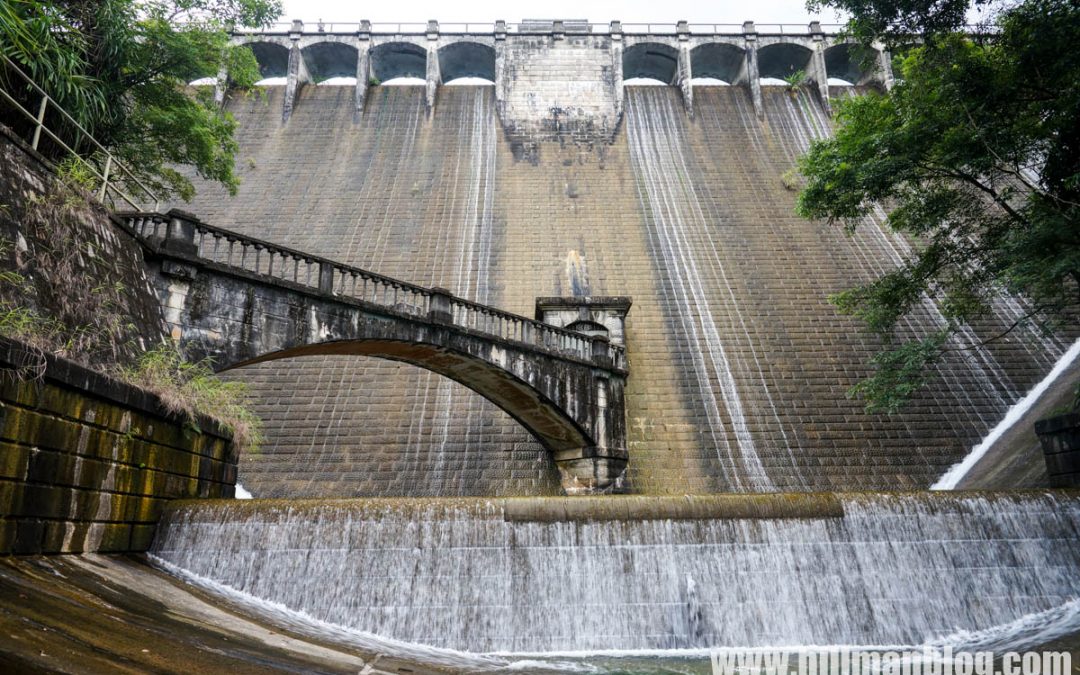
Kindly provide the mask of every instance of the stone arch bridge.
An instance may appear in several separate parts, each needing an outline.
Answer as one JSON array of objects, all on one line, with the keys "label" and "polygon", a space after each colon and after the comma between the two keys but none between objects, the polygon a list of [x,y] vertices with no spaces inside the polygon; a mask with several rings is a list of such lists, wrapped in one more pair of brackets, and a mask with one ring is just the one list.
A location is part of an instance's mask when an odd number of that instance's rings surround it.
[{"label": "stone arch bridge", "polygon": [[[666,24],[593,24],[575,21],[538,21],[509,24],[502,20],[491,24],[374,24],[367,22],[311,25],[296,21],[260,31],[233,34],[232,43],[250,45],[264,78],[285,78],[282,121],[288,121],[302,86],[334,78],[355,78],[356,116],[360,115],[372,88],[385,81],[404,77],[417,78],[425,83],[428,112],[436,106],[439,85],[464,77],[481,78],[493,84],[497,111],[507,132],[546,136],[569,133],[580,140],[603,141],[618,127],[623,111],[625,81],[644,77],[679,89],[689,115],[694,114],[693,93],[696,81],[747,88],[759,117],[763,115],[761,87],[800,72],[828,109],[831,87],[868,85],[892,87],[891,55],[879,44],[870,55],[857,53],[853,44],[839,33],[839,26],[825,28],[817,21],[805,26],[738,24],[727,25],[678,23]],[[226,81],[225,73],[218,73],[218,82]]]},{"label": "stone arch bridge", "polygon": [[[264,361],[307,355],[364,355],[410,363],[453,379],[495,403],[529,430],[552,454],[568,495],[620,491],[627,462],[624,399],[627,362],[622,342],[622,321],[631,302],[627,298],[538,300],[537,313],[558,326],[457,298],[442,289],[417,286],[207,225],[178,209],[167,213],[122,213],[116,217],[145,246],[148,274],[158,296],[167,326],[185,355],[194,360],[209,358],[219,371]],[[568,330],[562,326],[585,326],[585,330]]]}]

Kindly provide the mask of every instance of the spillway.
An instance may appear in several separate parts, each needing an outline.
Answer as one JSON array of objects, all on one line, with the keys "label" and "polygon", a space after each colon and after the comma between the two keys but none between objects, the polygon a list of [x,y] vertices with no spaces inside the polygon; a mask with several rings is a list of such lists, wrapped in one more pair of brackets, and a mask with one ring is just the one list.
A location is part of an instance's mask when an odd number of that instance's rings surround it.
[{"label": "spillway", "polygon": [[984,631],[1042,612],[1055,612],[1080,596],[1080,494],[1048,493],[933,493],[780,495],[755,497],[400,500],[189,502],[169,508],[152,551],[158,559],[204,578],[333,624],[401,641],[474,652],[545,653],[803,645],[916,645],[960,631]]}]

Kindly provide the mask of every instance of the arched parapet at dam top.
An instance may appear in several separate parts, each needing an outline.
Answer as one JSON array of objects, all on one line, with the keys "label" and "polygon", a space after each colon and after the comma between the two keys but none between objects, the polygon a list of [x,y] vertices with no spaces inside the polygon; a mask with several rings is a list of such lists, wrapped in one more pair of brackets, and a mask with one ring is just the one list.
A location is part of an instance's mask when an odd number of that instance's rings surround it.
[{"label": "arched parapet at dam top", "polygon": [[307,70],[314,82],[320,82],[331,78],[350,77],[355,77],[357,70],[357,47],[346,42],[330,41],[321,41],[300,48]]},{"label": "arched parapet at dam top", "polygon": [[745,82],[747,69],[745,47],[727,42],[709,42],[691,48],[690,54],[692,71],[694,78],[708,78],[722,81],[729,84],[740,84]]},{"label": "arched parapet at dam top", "polygon": [[757,47],[759,79],[782,80],[798,72],[807,73],[811,69],[814,50],[803,45],[795,43],[775,43]]},{"label": "arched parapet at dam top", "polygon": [[509,139],[530,147],[543,140],[608,143],[620,123],[623,111],[623,81],[635,78],[654,79],[680,88],[687,112],[692,115],[694,79],[746,86],[759,116],[763,115],[762,78],[782,79],[800,71],[818,88],[822,105],[829,107],[829,83],[892,86],[889,56],[878,48],[877,68],[866,69],[836,25],[827,28],[816,22],[805,26],[740,24],[602,24],[574,21],[528,21],[515,24],[441,24],[436,21],[414,24],[330,23],[307,24],[297,21],[256,32],[234,33],[233,43],[251,45],[264,77],[286,77],[282,120],[287,122],[301,84],[343,77],[355,78],[357,119],[363,112],[369,86],[403,77],[424,80],[428,114],[436,109],[439,86],[463,78],[479,78],[493,83],[498,114]]},{"label": "arched parapet at dam top", "polygon": [[427,53],[425,49],[410,42],[386,42],[372,47],[370,53],[370,60],[371,76],[381,82],[402,78],[416,78],[425,79],[427,71]]},{"label": "arched parapet at dam top", "polygon": [[261,79],[287,77],[289,66],[289,46],[275,40],[266,40],[260,39],[245,41],[248,46],[252,51],[258,64]]},{"label": "arched parapet at dam top", "polygon": [[479,42],[467,40],[459,40],[438,48],[439,69],[441,80],[445,83],[464,78],[480,78],[494,83],[496,78],[497,62],[497,55],[494,47]]},{"label": "arched parapet at dam top", "polygon": [[666,84],[676,84],[678,80],[678,69],[679,53],[677,49],[669,45],[655,42],[641,42],[625,49],[622,58],[623,80],[637,79],[641,78],[646,79],[657,80]]}]

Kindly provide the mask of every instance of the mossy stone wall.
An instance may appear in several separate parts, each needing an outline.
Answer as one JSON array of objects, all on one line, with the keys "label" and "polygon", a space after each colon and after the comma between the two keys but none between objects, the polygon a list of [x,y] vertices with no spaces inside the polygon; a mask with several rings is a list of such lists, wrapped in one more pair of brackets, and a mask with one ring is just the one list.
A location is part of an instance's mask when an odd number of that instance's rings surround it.
[{"label": "mossy stone wall", "polygon": [[[15,342],[0,339],[0,554],[27,554],[96,551],[118,552],[147,550],[164,503],[174,498],[233,497],[238,457],[228,435],[207,419],[196,424],[168,413],[155,396],[64,360],[33,354]],[[26,365],[45,366],[43,375]]]}]

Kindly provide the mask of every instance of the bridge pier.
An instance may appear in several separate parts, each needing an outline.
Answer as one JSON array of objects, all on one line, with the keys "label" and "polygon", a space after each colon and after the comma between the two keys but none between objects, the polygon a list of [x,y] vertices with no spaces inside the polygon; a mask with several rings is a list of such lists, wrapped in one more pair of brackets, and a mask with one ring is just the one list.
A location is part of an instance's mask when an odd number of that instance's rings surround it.
[{"label": "bridge pier", "polygon": [[822,103],[827,113],[831,114],[830,96],[827,70],[824,51],[825,47],[824,35],[819,21],[810,22],[809,28],[813,38],[813,46],[810,64],[810,77],[817,85]]},{"label": "bridge pier", "polygon": [[363,112],[367,91],[371,77],[370,70],[371,26],[369,20],[362,20],[357,35],[356,93],[354,121],[358,121]]},{"label": "bridge pier", "polygon": [[438,87],[441,83],[441,78],[438,54],[439,26],[437,21],[432,20],[427,23],[426,34],[427,41],[426,60],[426,113],[430,115],[435,105]]},{"label": "bridge pier", "polygon": [[301,50],[299,46],[299,41],[303,33],[303,21],[294,20],[289,35],[291,45],[289,51],[288,67],[282,117],[282,123],[287,122],[292,112],[300,85],[310,82],[311,78],[306,67]]},{"label": "bridge pier", "polygon": [[693,105],[693,93],[691,57],[689,40],[690,33],[687,21],[679,21],[677,25],[678,47],[677,82],[681,90],[685,109],[692,119],[694,114]]},{"label": "bridge pier", "polygon": [[625,90],[623,82],[624,78],[623,67],[623,33],[621,21],[612,21],[609,28],[611,41],[610,45],[612,65],[612,80],[615,114],[615,119],[621,119],[623,114]]},{"label": "bridge pier", "polygon": [[746,80],[750,90],[753,107],[758,118],[762,119],[764,115],[760,78],[760,73],[757,49],[758,34],[754,22],[746,21],[743,25],[743,31],[745,43],[745,72]]},{"label": "bridge pier", "polygon": [[884,48],[879,51],[878,59],[879,61],[878,65],[883,85],[886,91],[890,91],[894,86],[895,82],[892,66],[892,57],[890,51]]}]

